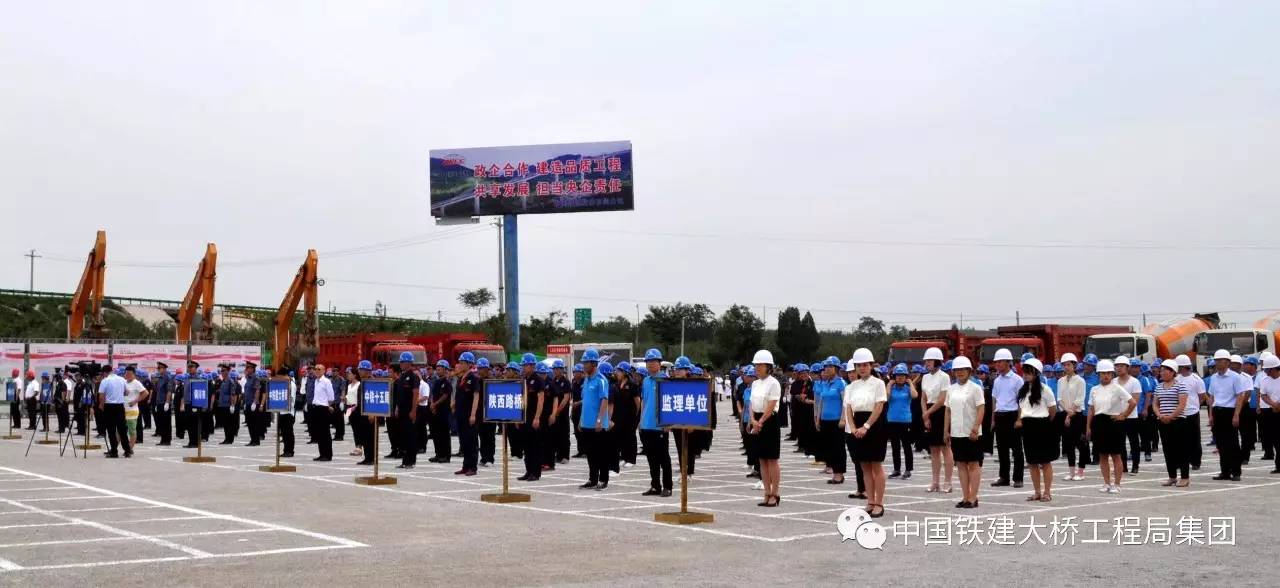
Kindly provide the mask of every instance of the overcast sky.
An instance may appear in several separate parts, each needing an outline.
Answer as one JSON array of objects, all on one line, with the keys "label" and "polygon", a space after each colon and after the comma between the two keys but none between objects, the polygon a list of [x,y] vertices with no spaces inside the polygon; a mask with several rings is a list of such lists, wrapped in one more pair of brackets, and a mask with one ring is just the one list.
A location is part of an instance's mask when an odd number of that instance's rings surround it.
[{"label": "overcast sky", "polygon": [[[0,287],[27,288],[29,249],[37,249],[36,289],[72,292],[97,228],[109,232],[107,294],[180,300],[208,241],[219,246],[218,302],[276,306],[308,248],[320,250],[321,305],[368,312],[381,300],[393,315],[464,317],[458,290],[497,285],[496,231],[489,226],[436,227],[429,214],[427,154],[433,148],[613,140],[634,142],[636,211],[521,217],[521,307],[526,315],[589,305],[599,318],[676,300],[766,307],[772,325],[780,305],[812,309],[821,328],[849,328],[862,313],[921,328],[942,328],[966,315],[966,325],[1010,324],[1016,309],[1029,322],[1139,323],[1141,313],[1231,310],[1227,320],[1246,322],[1279,307],[1275,202],[1280,191],[1280,3],[1270,2],[573,2],[6,2],[0,15]],[[363,255],[325,256],[399,239],[412,245]]]}]

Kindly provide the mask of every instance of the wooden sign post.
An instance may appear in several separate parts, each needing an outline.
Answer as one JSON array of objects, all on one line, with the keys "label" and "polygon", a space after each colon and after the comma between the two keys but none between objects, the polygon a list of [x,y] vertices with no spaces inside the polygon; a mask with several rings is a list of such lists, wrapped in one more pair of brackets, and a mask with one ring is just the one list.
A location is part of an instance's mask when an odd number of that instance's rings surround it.
[{"label": "wooden sign post", "polygon": [[[380,475],[379,424],[379,418],[390,417],[392,404],[391,393],[392,380],[384,378],[363,379],[358,400],[362,415],[371,418],[373,427],[373,476],[359,476],[355,478],[356,483],[370,486],[393,485],[397,483],[397,479],[393,477]],[[407,448],[406,451],[416,451],[416,448]]]},{"label": "wooden sign post", "polygon": [[265,465],[259,466],[259,471],[275,473],[297,472],[296,466],[288,464],[281,464],[281,439],[279,414],[291,410],[291,401],[289,392],[292,381],[291,377],[272,377],[267,383],[267,410],[275,420],[275,465]]},{"label": "wooden sign post", "polygon": [[483,391],[481,397],[484,410],[484,421],[498,424],[502,429],[502,493],[481,494],[481,501],[502,504],[531,502],[531,495],[523,493],[513,493],[509,491],[509,451],[507,441],[507,426],[511,424],[523,423],[527,396],[527,392],[524,380],[497,380],[492,379],[483,381]]},{"label": "wooden sign post", "polygon": [[708,513],[692,512],[688,510],[688,477],[687,468],[690,439],[689,432],[710,429],[710,404],[713,400],[711,380],[699,379],[663,379],[657,381],[655,406],[645,408],[656,412],[658,426],[684,436],[684,441],[678,444],[681,450],[680,461],[681,508],[679,512],[655,513],[654,521],[672,524],[693,524],[714,522],[714,514]]}]

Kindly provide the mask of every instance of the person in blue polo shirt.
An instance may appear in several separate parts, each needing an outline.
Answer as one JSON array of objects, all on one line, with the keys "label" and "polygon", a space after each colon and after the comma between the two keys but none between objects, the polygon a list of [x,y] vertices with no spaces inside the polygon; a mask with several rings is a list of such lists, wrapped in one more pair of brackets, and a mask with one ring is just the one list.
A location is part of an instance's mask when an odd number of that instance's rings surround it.
[{"label": "person in blue polo shirt", "polygon": [[651,480],[651,488],[641,494],[648,496],[670,497],[672,493],[673,481],[668,432],[658,427],[657,420],[657,382],[665,377],[661,371],[662,354],[656,349],[649,349],[645,354],[645,363],[646,373],[642,386],[640,428],[639,432],[644,454],[648,462]]},{"label": "person in blue polo shirt", "polygon": [[843,484],[847,467],[847,458],[844,428],[842,422],[845,381],[837,376],[838,359],[829,358],[822,363],[821,376],[814,384],[815,410],[819,417],[820,451],[817,456],[824,461],[832,477],[827,484]]},{"label": "person in blue polo shirt", "polygon": [[580,423],[581,430],[588,442],[587,456],[588,460],[589,480],[579,488],[586,489],[604,490],[608,486],[609,470],[607,456],[613,446],[609,441],[609,384],[606,378],[598,370],[600,359],[599,352],[593,348],[588,348],[584,353],[581,361],[584,367],[584,376],[582,394],[582,415]]}]

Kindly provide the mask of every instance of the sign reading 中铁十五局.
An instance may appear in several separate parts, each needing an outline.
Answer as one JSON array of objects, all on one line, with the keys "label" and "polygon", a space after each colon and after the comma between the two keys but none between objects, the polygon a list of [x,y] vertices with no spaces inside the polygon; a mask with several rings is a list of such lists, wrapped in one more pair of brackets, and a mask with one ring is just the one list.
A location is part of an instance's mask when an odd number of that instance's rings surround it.
[{"label": "sign reading \u4e2d\u94c1\u5341\u4e94\u5c40", "polygon": [[712,389],[710,380],[698,379],[662,379],[657,382],[655,410],[659,427],[702,428],[709,428],[711,424],[710,406]]},{"label": "sign reading \u4e2d\u94c1\u5341\u4e94\u5c40", "polygon": [[268,393],[267,402],[267,411],[279,413],[288,411],[291,408],[288,396],[291,381],[288,377],[283,378],[273,378],[267,382],[267,389]]},{"label": "sign reading \u4e2d\u94c1\u5341\u4e94\u5c40", "polygon": [[630,141],[554,144],[430,150],[430,171],[431,215],[438,218],[464,218],[491,215],[633,210],[634,206],[632,162],[632,147]]},{"label": "sign reading \u4e2d\u94c1\u5341\u4e94\u5c40", "polygon": [[204,379],[192,379],[187,382],[186,389],[186,395],[192,408],[200,410],[207,410],[209,407],[209,381]]},{"label": "sign reading \u4e2d\u94c1\u5341\u4e94\u5c40", "polygon": [[484,422],[524,422],[525,384],[523,380],[484,380],[482,399],[484,407]]},{"label": "sign reading \u4e2d\u94c1\u5341\u4e94\u5c40", "polygon": [[574,308],[574,330],[578,331],[582,331],[590,327],[592,323],[592,309],[588,308]]},{"label": "sign reading \u4e2d\u94c1\u5341\u4e94\u5c40", "polygon": [[389,417],[391,413],[391,379],[369,379],[363,381],[363,389],[360,399],[360,409],[362,414],[366,416],[374,416]]}]

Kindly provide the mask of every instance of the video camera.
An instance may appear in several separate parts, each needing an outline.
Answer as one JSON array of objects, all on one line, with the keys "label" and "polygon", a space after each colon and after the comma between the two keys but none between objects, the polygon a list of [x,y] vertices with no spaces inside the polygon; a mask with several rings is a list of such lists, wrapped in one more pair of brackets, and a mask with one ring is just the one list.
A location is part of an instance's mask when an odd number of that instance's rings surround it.
[{"label": "video camera", "polygon": [[87,379],[94,379],[104,370],[102,365],[92,361],[81,361],[74,364],[67,364],[66,371],[70,373],[78,373]]}]

